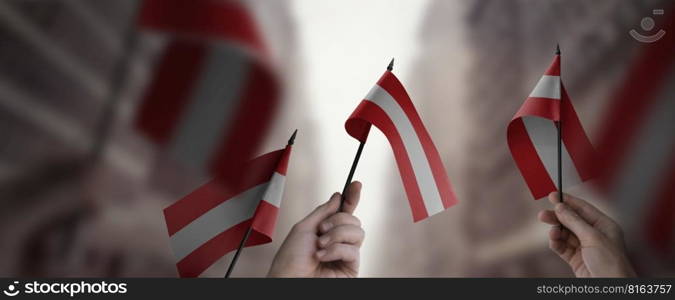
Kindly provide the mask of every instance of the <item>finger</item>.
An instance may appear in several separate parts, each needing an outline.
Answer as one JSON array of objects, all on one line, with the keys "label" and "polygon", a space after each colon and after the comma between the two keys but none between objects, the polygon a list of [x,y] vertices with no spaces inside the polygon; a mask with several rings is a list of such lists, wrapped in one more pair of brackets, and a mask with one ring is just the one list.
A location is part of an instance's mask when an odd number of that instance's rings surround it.
[{"label": "finger", "polygon": [[555,208],[555,213],[558,219],[566,229],[569,229],[577,237],[583,246],[586,243],[593,243],[598,241],[599,232],[590,225],[583,219],[572,209],[568,205],[564,203],[558,203]]},{"label": "finger", "polygon": [[561,225],[556,225],[558,226],[551,226],[551,228],[549,231],[549,239],[551,240],[555,240],[566,241],[569,236],[569,231],[563,230],[561,230]]},{"label": "finger", "polygon": [[354,181],[349,184],[345,194],[345,198],[342,211],[351,214],[355,211],[360,199],[360,194],[362,187],[362,183],[358,181]]},{"label": "finger", "polygon": [[550,210],[541,210],[538,215],[538,219],[542,222],[551,225],[560,225],[560,223],[557,218],[554,211]]},{"label": "finger", "polygon": [[569,264],[570,263],[575,251],[575,248],[563,241],[558,241],[550,240],[549,243],[549,248],[554,252],[562,259]]},{"label": "finger", "polygon": [[554,205],[555,205],[558,203],[560,203],[559,194],[557,191],[553,191],[555,192],[551,192],[548,196],[548,200]]},{"label": "finger", "polygon": [[342,225],[334,227],[334,228],[318,238],[319,248],[325,248],[330,246],[336,243],[341,243],[355,245],[360,246],[364,240],[365,234],[362,228],[354,225]]},{"label": "finger", "polygon": [[[586,201],[567,194],[563,194],[563,202],[576,211],[586,222],[592,226],[594,226],[599,223],[604,222],[612,225],[614,221],[594,206]],[[555,204],[559,202],[559,192],[552,192],[548,197],[551,202]]]},{"label": "finger", "polygon": [[563,230],[560,230],[563,232],[563,236],[566,236],[566,240],[568,245],[575,248],[582,246],[578,239],[573,233],[566,229],[564,227]]},{"label": "finger", "polygon": [[319,206],[302,220],[296,224],[296,228],[307,230],[316,231],[317,226],[325,219],[334,214],[338,210],[340,202],[340,193],[334,193],[327,202]]},{"label": "finger", "polygon": [[567,245],[565,241],[557,240],[549,240],[549,248],[555,252],[556,254],[560,255],[564,254],[567,248]]},{"label": "finger", "polygon": [[360,228],[361,223],[358,218],[350,214],[344,212],[340,212],[333,215],[321,222],[319,226],[320,233],[325,233],[336,226],[343,225],[354,225]]},{"label": "finger", "polygon": [[568,230],[560,230],[560,226],[552,226],[549,232],[549,248],[555,252],[560,257],[565,261],[569,263],[569,261],[572,257],[574,250],[578,245],[571,243],[572,240],[576,240],[576,238],[572,239],[572,236]]},{"label": "finger", "polygon": [[329,247],[325,249],[322,249],[316,252],[317,259],[322,262],[338,261],[349,262],[357,262],[359,259],[359,253],[360,249],[358,246],[343,244],[334,244]]}]

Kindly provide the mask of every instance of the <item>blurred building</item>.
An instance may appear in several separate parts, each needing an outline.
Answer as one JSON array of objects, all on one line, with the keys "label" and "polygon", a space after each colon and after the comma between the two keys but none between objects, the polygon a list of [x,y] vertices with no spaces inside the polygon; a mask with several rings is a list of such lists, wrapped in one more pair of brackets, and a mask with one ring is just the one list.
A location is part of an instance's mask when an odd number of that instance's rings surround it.
[{"label": "blurred building", "polygon": [[[176,276],[174,260],[168,244],[162,209],[194,188],[197,181],[165,164],[158,150],[141,137],[130,125],[157,58],[164,46],[163,38],[135,30],[135,16],[139,1],[133,0],[107,1],[103,0],[19,1],[10,0],[0,3],[0,113],[0,195],[1,219],[0,276]],[[314,196],[314,188],[302,184],[309,178],[317,178],[318,174],[311,167],[316,152],[308,142],[314,134],[305,116],[295,37],[295,28],[285,2],[246,1],[259,23],[285,88],[281,109],[260,153],[283,147],[294,129],[300,129],[289,171],[289,177],[274,244],[245,249],[234,275],[264,276],[276,250],[294,221],[309,209],[294,199],[306,199]],[[229,261],[229,255],[206,273],[212,276],[222,276]],[[136,42],[129,44],[129,35],[137,34]],[[125,58],[130,62],[124,69]]]}]

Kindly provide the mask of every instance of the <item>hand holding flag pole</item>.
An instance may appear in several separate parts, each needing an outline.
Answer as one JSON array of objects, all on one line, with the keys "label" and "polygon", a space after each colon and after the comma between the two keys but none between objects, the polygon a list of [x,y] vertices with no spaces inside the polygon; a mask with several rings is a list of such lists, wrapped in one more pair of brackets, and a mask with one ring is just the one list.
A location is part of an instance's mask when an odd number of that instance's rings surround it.
[{"label": "hand holding flag pole", "polygon": [[[365,140],[360,142],[359,146],[352,164],[345,184],[341,196],[341,200],[338,212],[343,211],[343,204],[345,200],[345,196],[348,186],[352,182],[354,174],[364,147],[365,145]],[[393,69],[394,61],[394,57],[392,59],[386,69],[391,72]]]},{"label": "hand holding flag pole", "polygon": [[[251,224],[248,228],[238,247],[236,252],[232,259],[224,278],[229,278],[237,262],[241,252],[243,249],[252,231],[253,227],[253,222],[251,219]],[[290,146],[294,144],[294,141],[296,137],[298,130],[296,129],[290,138],[287,144],[288,145]]]}]

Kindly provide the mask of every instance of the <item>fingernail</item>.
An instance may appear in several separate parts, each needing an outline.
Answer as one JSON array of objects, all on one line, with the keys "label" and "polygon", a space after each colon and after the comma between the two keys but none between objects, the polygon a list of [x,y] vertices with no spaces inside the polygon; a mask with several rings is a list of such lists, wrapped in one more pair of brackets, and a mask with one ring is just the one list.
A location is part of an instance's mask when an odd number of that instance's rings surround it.
[{"label": "fingernail", "polygon": [[560,202],[559,199],[558,192],[556,191],[552,192],[551,192],[548,197],[550,198],[548,199],[552,199],[553,203],[557,203]]},{"label": "fingernail", "polygon": [[333,225],[331,222],[325,222],[321,224],[321,227],[322,231],[326,232],[327,231],[334,226]]},{"label": "fingernail", "polygon": [[324,250],[320,250],[316,252],[316,256],[319,258],[323,257],[326,253],[326,251]]},{"label": "fingernail", "polygon": [[323,236],[319,238],[319,243],[321,246],[325,246],[329,241],[329,237],[327,236]]}]

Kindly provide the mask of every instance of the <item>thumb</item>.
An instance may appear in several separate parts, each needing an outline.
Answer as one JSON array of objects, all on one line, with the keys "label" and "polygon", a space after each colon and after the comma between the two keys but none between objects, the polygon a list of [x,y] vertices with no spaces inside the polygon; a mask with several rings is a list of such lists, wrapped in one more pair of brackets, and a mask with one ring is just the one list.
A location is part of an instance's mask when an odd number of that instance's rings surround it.
[{"label": "thumb", "polygon": [[345,198],[343,206],[343,212],[353,214],[359,202],[360,198],[360,194],[362,186],[361,182],[355,181],[350,183],[345,193]]},{"label": "thumb", "polygon": [[590,243],[596,242],[598,238],[599,232],[590,225],[565,203],[558,203],[555,207],[555,214],[562,225],[576,235],[583,247],[586,246]]},{"label": "thumb", "polygon": [[322,221],[332,215],[336,213],[338,209],[340,204],[341,194],[336,192],[330,198],[327,202],[315,208],[313,211],[296,225],[300,228],[310,230],[315,230]]}]

